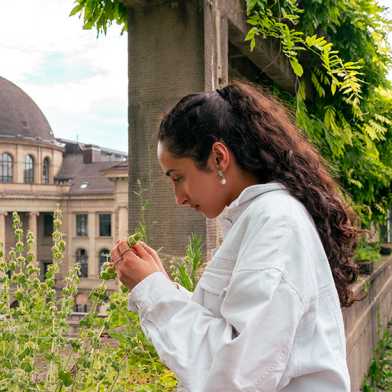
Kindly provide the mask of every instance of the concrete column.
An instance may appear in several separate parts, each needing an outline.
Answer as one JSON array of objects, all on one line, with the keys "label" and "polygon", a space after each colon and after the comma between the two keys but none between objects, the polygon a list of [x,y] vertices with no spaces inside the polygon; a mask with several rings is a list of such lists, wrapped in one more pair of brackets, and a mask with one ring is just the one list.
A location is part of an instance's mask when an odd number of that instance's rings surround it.
[{"label": "concrete column", "polygon": [[37,219],[38,221],[39,212],[29,212],[29,221],[28,225],[29,229],[32,233],[34,238],[33,248],[33,252],[34,258],[33,257],[34,262],[38,263],[39,262],[38,257],[38,240],[39,242],[38,233],[38,224]]},{"label": "concrete column", "polygon": [[3,249],[5,252],[6,234],[6,217],[8,214],[8,212],[0,211],[0,243],[2,243]]},{"label": "concrete column", "polygon": [[[156,134],[162,114],[168,111],[180,98],[189,93],[215,89],[227,80],[227,69],[224,51],[227,47],[227,41],[222,49],[218,44],[227,38],[227,27],[216,8],[216,3],[208,0],[191,0],[179,2],[166,2],[150,4],[146,1],[125,2],[129,7],[129,177],[129,232],[134,231],[139,221],[142,201],[134,192],[140,193],[139,180],[146,191],[142,193],[144,201],[148,201],[148,206],[145,216],[151,244],[155,247],[163,247],[164,254],[183,255],[189,236],[193,232],[201,236],[205,243],[207,235],[207,223],[204,217],[191,210],[176,206],[171,187],[161,172],[156,157]],[[209,224],[211,235],[216,231],[212,222]]]},{"label": "concrete column", "polygon": [[119,239],[126,239],[128,235],[128,209],[126,206],[122,206],[118,208],[118,238],[114,238],[114,242],[115,241]]},{"label": "concrete column", "polygon": [[93,212],[88,214],[88,236],[89,240],[88,253],[88,277],[96,277],[98,273],[98,263],[96,251],[95,247],[97,232],[96,218],[96,214],[97,213]]}]

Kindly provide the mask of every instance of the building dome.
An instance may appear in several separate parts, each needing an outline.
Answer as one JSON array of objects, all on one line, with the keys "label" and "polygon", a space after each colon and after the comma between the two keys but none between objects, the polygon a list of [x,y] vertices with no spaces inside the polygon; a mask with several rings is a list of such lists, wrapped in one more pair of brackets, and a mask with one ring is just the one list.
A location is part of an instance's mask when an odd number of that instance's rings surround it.
[{"label": "building dome", "polygon": [[52,130],[45,116],[33,100],[20,88],[11,82],[4,78],[0,77],[0,137],[34,138],[52,142],[55,140]]}]

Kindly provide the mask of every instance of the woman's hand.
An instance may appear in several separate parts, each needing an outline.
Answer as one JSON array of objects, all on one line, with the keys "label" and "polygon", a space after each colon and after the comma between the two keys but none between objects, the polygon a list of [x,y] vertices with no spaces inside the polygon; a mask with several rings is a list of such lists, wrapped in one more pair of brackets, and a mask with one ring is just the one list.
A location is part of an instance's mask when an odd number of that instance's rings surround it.
[{"label": "woman's hand", "polygon": [[119,280],[130,290],[131,290],[141,281],[149,275],[155,272],[162,272],[169,278],[156,251],[149,247],[144,243],[140,241],[131,248],[129,248],[126,240],[119,240],[112,250],[111,255],[112,262],[117,272]]}]

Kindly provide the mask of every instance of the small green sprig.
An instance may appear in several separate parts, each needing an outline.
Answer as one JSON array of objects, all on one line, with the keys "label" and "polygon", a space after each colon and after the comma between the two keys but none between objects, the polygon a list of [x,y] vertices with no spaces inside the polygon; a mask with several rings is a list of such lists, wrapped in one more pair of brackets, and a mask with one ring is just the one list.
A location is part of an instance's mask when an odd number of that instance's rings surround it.
[{"label": "small green sprig", "polygon": [[136,232],[128,237],[127,242],[129,247],[132,248],[138,242],[143,240],[143,234],[139,231]]},{"label": "small green sprig", "polygon": [[114,268],[111,264],[110,262],[105,262],[102,266],[102,270],[100,274],[100,279],[105,280],[111,280],[116,278],[117,276],[116,272]]},{"label": "small green sprig", "polygon": [[[112,280],[116,278],[117,274],[115,269],[111,263],[107,261],[103,264],[102,269],[102,273],[101,271],[100,278],[103,280]],[[138,242],[144,239],[143,233],[140,232],[142,231],[136,231],[136,232],[128,236],[127,243],[129,247],[130,248],[131,248]]]}]

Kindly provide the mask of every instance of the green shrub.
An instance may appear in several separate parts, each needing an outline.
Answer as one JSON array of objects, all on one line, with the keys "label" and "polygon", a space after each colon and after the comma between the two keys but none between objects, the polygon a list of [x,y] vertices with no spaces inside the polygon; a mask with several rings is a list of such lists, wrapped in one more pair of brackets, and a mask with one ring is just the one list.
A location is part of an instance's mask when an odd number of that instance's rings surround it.
[{"label": "green shrub", "polygon": [[[13,225],[16,241],[15,247],[11,248],[8,255],[4,254],[3,244],[0,244],[0,391],[46,391],[172,391],[176,385],[176,378],[159,360],[154,348],[146,339],[140,329],[137,315],[127,310],[127,294],[122,290],[109,292],[104,282],[90,293],[91,309],[81,321],[76,336],[71,336],[69,322],[78,288],[79,281],[77,264],[70,268],[64,280],[64,286],[60,289],[56,289],[56,277],[63,259],[65,244],[60,228],[61,224],[61,212],[57,209],[54,215],[54,225],[52,253],[53,264],[49,266],[43,281],[39,280],[39,270],[33,252],[34,238],[30,231],[25,237],[21,221],[17,213],[13,213]],[[106,316],[99,315],[99,309],[104,303],[107,307]]]}]

